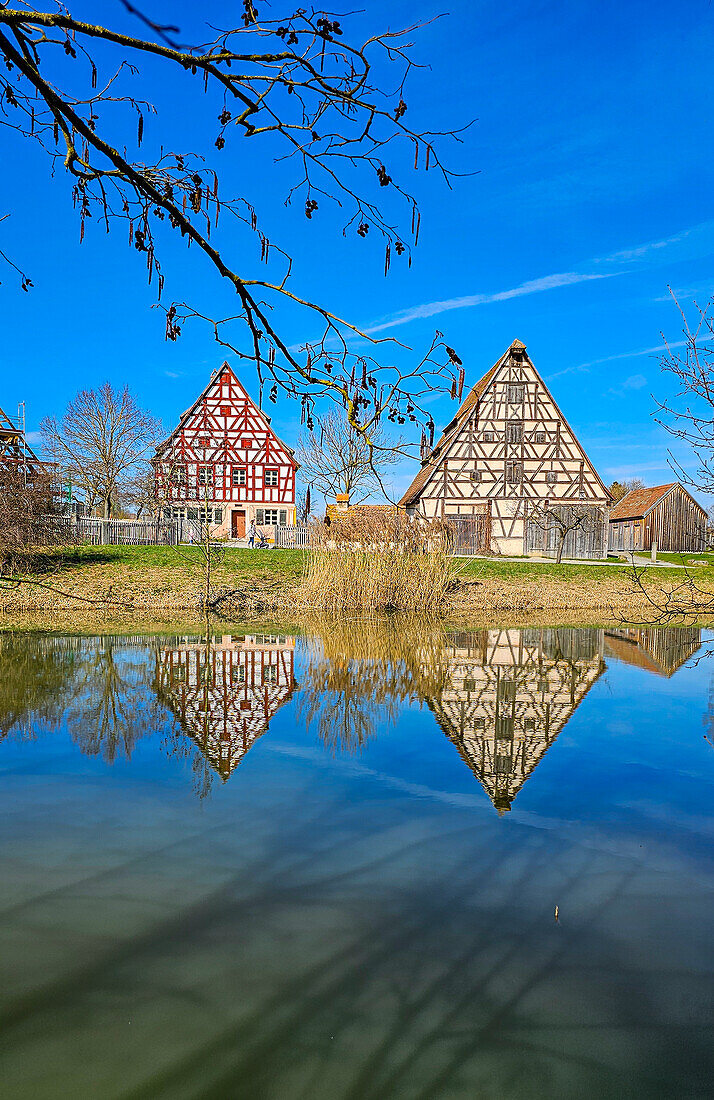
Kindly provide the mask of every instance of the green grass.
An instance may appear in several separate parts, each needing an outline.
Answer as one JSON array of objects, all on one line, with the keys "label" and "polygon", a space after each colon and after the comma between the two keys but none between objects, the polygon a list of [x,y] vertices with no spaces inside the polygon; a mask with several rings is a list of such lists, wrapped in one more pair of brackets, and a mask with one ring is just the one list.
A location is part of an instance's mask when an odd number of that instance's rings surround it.
[{"label": "green grass", "polygon": [[[53,548],[44,553],[48,566],[60,565],[62,569],[82,568],[92,565],[120,566],[129,571],[140,571],[158,569],[173,571],[200,570],[203,562],[200,548],[193,546],[172,547],[164,546],[90,546]],[[234,576],[273,576],[289,579],[302,577],[304,552],[300,550],[252,550],[244,548],[221,548],[216,560],[220,571]]]},{"label": "green grass", "polygon": [[[589,580],[602,582],[631,573],[631,567],[624,563],[620,566],[607,566],[595,565],[585,562],[576,564],[540,563],[524,559],[517,561],[502,561],[498,559],[461,559],[463,568],[459,572],[466,579],[485,579],[498,578],[515,581],[534,580],[540,578],[558,579],[566,582]],[[648,568],[644,575],[647,581],[675,581],[678,575],[675,571],[664,569]]]},{"label": "green grass", "polygon": [[[663,561],[679,565],[687,565],[692,561],[706,561],[708,565],[714,564],[714,553],[704,552],[658,552],[657,557],[658,561]],[[651,559],[649,553],[643,552],[635,552],[635,560],[643,559],[647,560]]]},{"label": "green grass", "polygon": [[[200,575],[202,558],[198,547],[136,546],[113,546],[88,546],[53,548],[42,554],[48,569],[71,573],[76,569],[84,570],[93,565],[119,569],[128,581],[134,573],[138,582],[142,573],[158,570],[166,573],[168,581],[172,573]],[[547,578],[568,582],[603,582],[629,572],[631,567],[624,563],[620,566],[598,566],[585,562],[577,564],[538,563],[526,558],[516,561],[480,558],[476,559],[457,558],[457,572],[464,580],[489,579],[518,582]],[[221,550],[216,573],[226,581],[232,578],[296,581],[302,578],[305,550],[255,550],[227,547]],[[673,570],[649,568],[643,573],[647,582],[674,582],[679,575]],[[661,555],[663,560],[676,560],[680,555]],[[714,561],[714,555],[707,555],[708,559]]]}]

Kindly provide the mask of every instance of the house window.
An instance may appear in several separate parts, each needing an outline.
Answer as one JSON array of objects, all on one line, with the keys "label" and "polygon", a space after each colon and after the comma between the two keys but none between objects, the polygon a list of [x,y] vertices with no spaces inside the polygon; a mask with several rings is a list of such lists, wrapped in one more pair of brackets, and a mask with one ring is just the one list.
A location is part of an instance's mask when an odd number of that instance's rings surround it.
[{"label": "house window", "polygon": [[543,431],[537,431],[535,434],[535,442],[542,444],[546,442],[546,433]]},{"label": "house window", "polygon": [[220,406],[220,415],[224,417],[229,417],[231,414],[231,406]]},{"label": "house window", "polygon": [[546,472],[546,484],[555,484],[557,481],[557,471],[551,470]]},{"label": "house window", "polygon": [[522,481],[522,463],[513,461],[506,462],[506,482],[513,485],[518,484]]},{"label": "house window", "polygon": [[476,684],[474,678],[465,678],[463,686],[465,691],[476,691]]},{"label": "house window", "polygon": [[587,495],[585,490],[582,486],[579,491],[579,499],[585,499]]},{"label": "house window", "polygon": [[214,468],[210,465],[199,465],[198,472],[198,482],[199,486],[208,486],[213,484],[214,476]]},{"label": "house window", "polygon": [[241,447],[245,449],[251,448],[252,444],[252,440],[248,438],[243,438],[241,441]]},{"label": "house window", "polygon": [[259,525],[263,524],[267,526],[287,526],[287,510],[283,509],[259,508],[256,511],[256,523]]},{"label": "house window", "polygon": [[524,400],[524,385],[520,383],[516,384],[509,384],[508,389],[508,403],[521,404]]},{"label": "house window", "polygon": [[172,485],[178,486],[185,485],[186,481],[186,467],[182,465],[174,468],[171,472],[169,480]]},{"label": "house window", "polygon": [[471,471],[470,477],[471,483],[479,483],[482,479],[482,472],[477,469]]},{"label": "house window", "polygon": [[247,479],[246,469],[244,467],[232,466],[232,482],[233,486],[245,486]]},{"label": "house window", "polygon": [[522,441],[523,429],[523,422],[520,420],[512,420],[507,425],[507,443],[519,443]]},{"label": "house window", "polygon": [[498,753],[495,758],[495,770],[496,774],[509,774],[512,770],[510,757]]},{"label": "house window", "polygon": [[266,684],[275,684],[278,680],[278,669],[277,665],[265,665],[263,668],[263,682]]},{"label": "house window", "polygon": [[276,468],[266,467],[264,471],[264,484],[267,486],[278,486],[278,469]]},{"label": "house window", "polygon": [[484,442],[494,442],[494,432],[485,432],[483,436]]}]

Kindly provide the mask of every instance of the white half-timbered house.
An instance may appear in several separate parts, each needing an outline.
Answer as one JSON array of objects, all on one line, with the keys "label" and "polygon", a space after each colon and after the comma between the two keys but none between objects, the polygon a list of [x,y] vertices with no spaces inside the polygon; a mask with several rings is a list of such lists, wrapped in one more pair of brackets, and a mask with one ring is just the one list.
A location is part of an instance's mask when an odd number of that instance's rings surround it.
[{"label": "white half-timbered house", "polygon": [[224,363],[194,403],[181,417],[178,425],[168,438],[159,445],[154,457],[156,497],[166,516],[208,522],[215,537],[243,538],[252,520],[270,537],[275,527],[295,524],[295,477],[298,466],[293,451],[273,432],[269,417],[253,402],[228,364]]},{"label": "white half-timbered house", "polygon": [[454,636],[448,648],[448,672],[443,692],[427,701],[440,726],[480,782],[499,814],[510,810],[512,802],[603,671],[603,630],[528,629],[463,632]]},{"label": "white half-timbered house", "polygon": [[422,467],[400,502],[411,515],[448,520],[463,536],[470,528],[472,548],[513,554],[557,552],[557,525],[550,520],[555,513],[566,518],[580,515],[589,521],[569,528],[565,542],[565,557],[604,557],[607,553],[607,510],[611,497],[520,341],[516,341],[471,390],[434,448],[423,456]]}]

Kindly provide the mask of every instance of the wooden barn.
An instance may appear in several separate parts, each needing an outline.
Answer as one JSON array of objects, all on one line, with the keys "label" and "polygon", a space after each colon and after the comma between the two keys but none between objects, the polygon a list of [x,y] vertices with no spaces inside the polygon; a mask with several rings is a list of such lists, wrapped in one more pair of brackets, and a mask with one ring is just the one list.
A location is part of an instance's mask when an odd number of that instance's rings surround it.
[{"label": "wooden barn", "polygon": [[166,516],[208,522],[215,537],[244,538],[252,519],[268,537],[273,537],[275,527],[295,524],[295,474],[298,466],[292,450],[278,438],[270,425],[270,419],[250,398],[228,364],[224,363],[194,403],[181,417],[176,429],[158,447],[153,460],[157,498]]},{"label": "wooden barn", "polygon": [[410,514],[445,518],[455,530],[457,548],[475,551],[492,549],[499,553],[556,555],[559,544],[558,524],[568,525],[564,543],[564,556],[598,558],[606,555],[608,492],[520,341],[515,341],[469,393],[433,450],[423,456],[422,467],[400,502]]},{"label": "wooden barn", "polygon": [[610,512],[609,533],[609,546],[611,551],[650,551],[656,544],[656,549],[664,551],[703,552],[707,547],[707,514],[705,509],[677,482],[653,487],[634,490],[622,499]]}]

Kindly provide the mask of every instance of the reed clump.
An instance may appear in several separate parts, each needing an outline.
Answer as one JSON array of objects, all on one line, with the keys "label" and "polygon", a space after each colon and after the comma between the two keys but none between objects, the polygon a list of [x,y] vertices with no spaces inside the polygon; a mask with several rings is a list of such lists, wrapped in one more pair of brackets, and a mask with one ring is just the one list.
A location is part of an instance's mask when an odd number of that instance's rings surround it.
[{"label": "reed clump", "polygon": [[448,532],[440,521],[413,520],[398,508],[364,509],[355,508],[333,520],[314,527],[299,598],[303,605],[335,612],[349,610],[368,612],[390,610],[437,612],[442,609],[455,580],[458,567],[450,551]]}]

